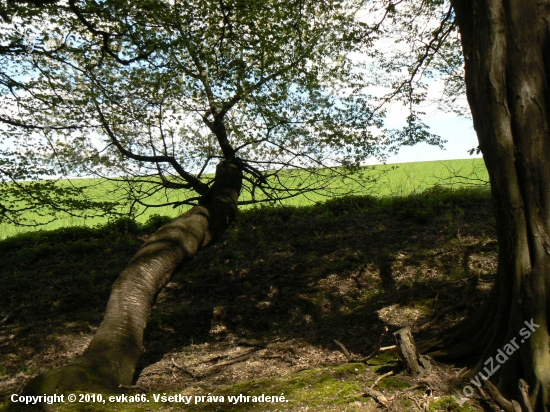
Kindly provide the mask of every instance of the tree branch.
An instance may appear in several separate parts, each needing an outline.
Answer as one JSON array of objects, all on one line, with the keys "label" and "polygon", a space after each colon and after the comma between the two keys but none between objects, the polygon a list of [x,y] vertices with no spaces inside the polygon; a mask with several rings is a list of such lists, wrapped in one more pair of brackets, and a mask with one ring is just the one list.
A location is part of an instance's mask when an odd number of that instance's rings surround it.
[{"label": "tree branch", "polygon": [[202,182],[194,176],[184,170],[174,157],[162,155],[160,156],[149,156],[136,154],[124,148],[110,127],[104,116],[104,115],[98,103],[94,100],[95,105],[103,127],[112,142],[123,155],[134,160],[151,163],[169,163],[183,179],[187,181],[191,187],[201,195],[206,194],[209,189],[208,185]]}]

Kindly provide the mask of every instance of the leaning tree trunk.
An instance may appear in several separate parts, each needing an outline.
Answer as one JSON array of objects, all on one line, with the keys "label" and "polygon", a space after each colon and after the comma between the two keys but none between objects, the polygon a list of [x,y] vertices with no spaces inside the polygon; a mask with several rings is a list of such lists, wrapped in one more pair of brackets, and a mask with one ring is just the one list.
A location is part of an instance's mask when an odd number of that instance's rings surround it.
[{"label": "leaning tree trunk", "polygon": [[118,392],[120,385],[131,385],[135,367],[141,352],[144,330],[152,307],[158,294],[170,279],[178,265],[191,258],[201,249],[220,236],[237,215],[237,200],[241,189],[242,173],[237,163],[224,161],[218,165],[214,184],[203,205],[195,207],[172,222],[162,227],[149,238],[129,263],[113,286],[104,320],[83,355],[68,365],[44,373],[30,381],[24,392],[38,394],[50,394],[76,390],[95,392]]},{"label": "leaning tree trunk", "polygon": [[[480,360],[470,375],[480,372],[491,377],[504,395],[520,401],[517,382],[522,378],[528,382],[530,402],[534,411],[548,411],[550,407],[549,389],[550,381],[550,349],[548,332],[550,285],[550,96],[549,84],[550,64],[550,4],[544,1],[532,0],[451,0],[456,14],[464,51],[467,94],[479,142],[490,177],[492,194],[496,211],[499,252],[498,275],[491,295],[483,311],[468,324],[459,326],[448,339],[434,343],[439,354]],[[501,355],[502,365],[495,360],[499,349],[513,352],[510,343],[516,343],[519,349],[505,359]],[[490,368],[491,357],[496,365]]]}]

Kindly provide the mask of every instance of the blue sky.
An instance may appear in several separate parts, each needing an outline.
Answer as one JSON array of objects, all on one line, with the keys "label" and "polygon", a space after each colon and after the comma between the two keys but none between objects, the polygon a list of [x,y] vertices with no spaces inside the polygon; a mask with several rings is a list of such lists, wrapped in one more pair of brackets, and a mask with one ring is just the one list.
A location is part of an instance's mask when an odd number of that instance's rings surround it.
[{"label": "blue sky", "polygon": [[[471,119],[448,114],[443,114],[425,118],[424,121],[430,128],[431,132],[440,136],[447,141],[444,151],[435,146],[431,146],[423,143],[410,147],[402,147],[399,153],[388,158],[388,163],[397,163],[414,162],[438,160],[459,159],[481,157],[481,155],[476,155],[470,156],[468,152],[469,150],[478,146],[477,137]],[[389,122],[391,126],[398,127],[400,123]]]}]

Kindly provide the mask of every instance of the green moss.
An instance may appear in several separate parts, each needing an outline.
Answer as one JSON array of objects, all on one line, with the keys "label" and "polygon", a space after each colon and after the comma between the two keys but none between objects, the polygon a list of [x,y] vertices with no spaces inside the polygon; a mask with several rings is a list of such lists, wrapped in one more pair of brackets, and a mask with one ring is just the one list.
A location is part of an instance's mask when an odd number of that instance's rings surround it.
[{"label": "green moss", "polygon": [[[229,410],[234,411],[251,411],[284,410],[294,407],[306,406],[320,410],[325,410],[352,402],[366,402],[361,396],[362,373],[366,370],[365,364],[346,364],[339,366],[313,369],[299,372],[283,377],[275,377],[245,381],[231,386],[222,386],[210,393],[206,388],[200,395],[205,396],[210,395],[224,398],[224,403],[216,402],[201,402],[195,405],[194,400],[190,403],[195,411]],[[126,412],[137,411],[180,410],[185,409],[185,404],[176,402],[154,402],[153,392],[146,395],[149,402],[141,402],[109,403],[107,394],[103,396],[106,402],[101,404],[101,410]],[[263,394],[271,396],[284,396],[287,401],[275,403],[267,402],[262,403],[242,402],[232,404],[228,402],[228,396],[237,396],[241,394],[247,396],[259,396]],[[74,404],[63,403],[57,410],[62,411],[79,411],[98,410],[98,403],[84,403]],[[161,394],[167,396],[179,394],[178,392],[172,392]]]},{"label": "green moss", "polygon": [[461,405],[460,405],[451,397],[445,397],[434,401],[430,403],[429,410],[435,412],[473,412],[479,410],[474,408],[467,402]]},{"label": "green moss", "polygon": [[[347,364],[336,367],[314,369],[300,372],[278,379],[265,379],[248,381],[230,387],[222,388],[215,393],[220,394],[259,394],[263,393],[275,395],[283,393],[288,400],[288,407],[303,405],[307,405],[311,407],[325,407],[329,405],[345,404],[358,399],[361,391],[359,383],[355,377],[365,371],[365,364]],[[241,406],[237,405],[234,410],[265,410],[265,405],[243,404]]]},{"label": "green moss", "polygon": [[367,368],[365,364],[361,363],[349,363],[334,367],[334,370],[340,373],[346,373],[351,375],[364,372]]},{"label": "green moss", "polygon": [[379,366],[384,365],[393,365],[397,362],[398,358],[397,349],[392,349],[394,350],[390,350],[386,351],[379,355],[369,360],[368,359],[368,364],[371,365],[375,365]]},{"label": "green moss", "polygon": [[389,377],[385,378],[378,383],[377,388],[381,390],[394,389],[401,390],[407,388],[411,386],[408,382],[398,379],[400,378]]}]

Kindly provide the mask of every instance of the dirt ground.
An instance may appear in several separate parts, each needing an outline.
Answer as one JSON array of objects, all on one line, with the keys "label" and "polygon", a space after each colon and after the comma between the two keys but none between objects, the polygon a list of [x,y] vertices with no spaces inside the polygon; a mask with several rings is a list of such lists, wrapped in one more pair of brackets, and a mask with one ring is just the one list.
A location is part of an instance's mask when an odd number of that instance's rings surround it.
[{"label": "dirt ground", "polygon": [[[347,198],[304,209],[259,209],[245,212],[220,242],[206,250],[179,271],[158,297],[147,331],[134,387],[124,389],[128,395],[147,394],[151,402],[96,407],[92,403],[80,405],[81,409],[58,405],[59,410],[224,410],[361,411],[387,410],[458,411],[491,410],[478,393],[461,406],[449,397],[464,386],[456,373],[465,366],[432,362],[432,375],[415,379],[406,374],[395,350],[381,352],[367,361],[355,362],[379,348],[396,344],[391,333],[409,326],[417,341],[436,335],[474,313],[487,296],[496,275],[497,246],[490,200],[486,194],[459,195],[435,191],[431,194],[386,203],[370,198]],[[0,242],[0,254],[4,263],[0,269],[0,401],[5,402],[38,372],[67,363],[83,351],[100,324],[112,282],[152,228],[125,227],[120,223],[113,229],[65,229],[56,234],[44,233]],[[173,402],[153,402],[152,394],[224,395],[225,402],[203,402],[189,407]],[[249,403],[229,404],[229,395],[250,394],[283,395],[288,402],[272,404]],[[465,302],[462,297],[469,277],[479,272],[481,281]],[[436,319],[437,314],[462,301],[465,305]],[[384,396],[376,400],[367,394],[371,386]],[[346,358],[342,346],[352,354]]]}]

